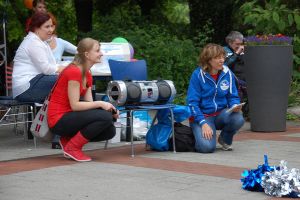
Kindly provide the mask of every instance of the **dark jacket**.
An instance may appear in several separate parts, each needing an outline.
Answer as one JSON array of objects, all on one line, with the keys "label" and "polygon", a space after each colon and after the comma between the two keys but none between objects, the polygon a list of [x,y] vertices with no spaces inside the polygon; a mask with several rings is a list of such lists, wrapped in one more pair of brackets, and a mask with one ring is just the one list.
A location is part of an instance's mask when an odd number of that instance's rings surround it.
[{"label": "dark jacket", "polygon": [[245,81],[244,63],[243,56],[244,55],[239,55],[234,52],[229,46],[225,46],[224,49],[226,52],[226,56],[225,60],[224,65],[228,66],[230,69],[235,75],[238,79]]}]

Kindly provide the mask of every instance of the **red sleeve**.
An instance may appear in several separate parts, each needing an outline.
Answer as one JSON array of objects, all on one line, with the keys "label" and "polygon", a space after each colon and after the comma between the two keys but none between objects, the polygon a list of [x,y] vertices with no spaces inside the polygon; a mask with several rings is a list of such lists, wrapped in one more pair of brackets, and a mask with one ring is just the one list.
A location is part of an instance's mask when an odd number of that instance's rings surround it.
[{"label": "red sleeve", "polygon": [[66,77],[68,81],[71,80],[78,81],[80,84],[82,81],[82,75],[80,69],[75,66],[69,66],[66,73],[65,72],[66,76]]}]

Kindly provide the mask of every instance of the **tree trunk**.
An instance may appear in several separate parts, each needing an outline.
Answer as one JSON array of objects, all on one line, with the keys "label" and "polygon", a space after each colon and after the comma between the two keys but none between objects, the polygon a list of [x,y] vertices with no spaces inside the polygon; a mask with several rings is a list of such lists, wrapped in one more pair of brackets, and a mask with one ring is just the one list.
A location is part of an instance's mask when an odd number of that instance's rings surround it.
[{"label": "tree trunk", "polygon": [[78,31],[84,33],[92,31],[92,23],[93,5],[93,0],[74,0],[76,13],[77,25]]},{"label": "tree trunk", "polygon": [[146,17],[150,17],[151,15],[151,10],[155,8],[156,8],[157,5],[159,1],[155,0],[139,0],[137,1],[141,9],[141,14]]},{"label": "tree trunk", "polygon": [[95,6],[99,13],[104,16],[110,14],[111,11],[113,7],[115,7],[126,2],[129,4],[137,4],[140,6],[141,10],[141,15],[149,19],[151,17],[151,11],[156,8],[158,8],[161,2],[162,1],[156,0],[136,0],[132,1],[120,0],[98,0],[95,2]]},{"label": "tree trunk", "polygon": [[125,0],[98,0],[96,1],[95,2],[95,8],[98,12],[99,14],[103,16],[108,15],[111,13],[112,9],[113,8],[127,1]]},{"label": "tree trunk", "polygon": [[215,43],[223,43],[225,37],[232,29],[232,15],[233,11],[234,3],[233,1],[224,1],[221,3],[217,3],[214,1],[208,1],[188,0],[190,11],[190,21],[191,33],[196,36],[200,32],[205,30],[202,28],[210,22],[211,23],[211,27],[215,30],[212,37],[212,41]]}]

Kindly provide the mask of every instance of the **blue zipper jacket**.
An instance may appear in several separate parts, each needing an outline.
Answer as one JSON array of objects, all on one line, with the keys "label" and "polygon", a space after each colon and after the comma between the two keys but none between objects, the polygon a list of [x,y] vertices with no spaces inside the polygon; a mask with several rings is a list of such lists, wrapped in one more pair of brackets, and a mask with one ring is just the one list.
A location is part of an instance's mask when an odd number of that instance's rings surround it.
[{"label": "blue zipper jacket", "polygon": [[187,102],[191,109],[191,115],[193,116],[196,123],[200,123],[200,125],[206,123],[204,114],[212,114],[216,112],[219,112],[226,108],[229,108],[236,104],[240,104],[240,100],[236,86],[233,74],[227,66],[223,65],[223,69],[220,74],[216,84],[216,82],[209,73],[202,70],[201,66],[194,70],[191,77],[187,94]]}]

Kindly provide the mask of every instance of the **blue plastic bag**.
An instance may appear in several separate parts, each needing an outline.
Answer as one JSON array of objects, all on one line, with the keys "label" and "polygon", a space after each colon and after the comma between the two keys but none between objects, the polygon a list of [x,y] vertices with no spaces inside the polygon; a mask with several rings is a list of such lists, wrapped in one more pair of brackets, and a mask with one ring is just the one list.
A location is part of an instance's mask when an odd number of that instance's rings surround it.
[{"label": "blue plastic bag", "polygon": [[176,105],[173,109],[174,118],[176,122],[182,122],[187,119],[191,116],[191,114],[189,106],[180,105]]},{"label": "blue plastic bag", "polygon": [[169,146],[168,141],[171,135],[172,130],[171,126],[164,124],[158,123],[150,128],[147,133],[146,136],[146,143],[150,146],[152,150],[163,151],[167,151],[169,150]]},{"label": "blue plastic bag", "polygon": [[[147,133],[146,138],[146,143],[154,150],[161,151],[165,151],[169,150],[169,146],[168,141],[172,133],[172,126],[170,115],[170,110],[168,109],[162,109],[157,111],[157,117],[158,123],[150,128]],[[174,120],[177,122],[181,122],[189,118],[191,114],[190,112],[190,108],[188,106],[176,105],[173,109],[174,116]]]},{"label": "blue plastic bag", "polygon": [[[183,122],[183,121],[188,119],[191,115],[191,114],[189,106],[179,105],[177,105],[173,108],[172,108],[174,116],[175,123],[176,122]],[[168,109],[162,109],[157,112],[157,117],[158,123],[167,124],[171,125],[170,110]]]},{"label": "blue plastic bag", "polygon": [[149,124],[151,124],[152,120],[151,116],[149,115],[148,111],[146,111],[140,110],[142,111],[135,111],[133,115],[134,115],[134,118],[138,118],[139,120],[147,122]]}]

